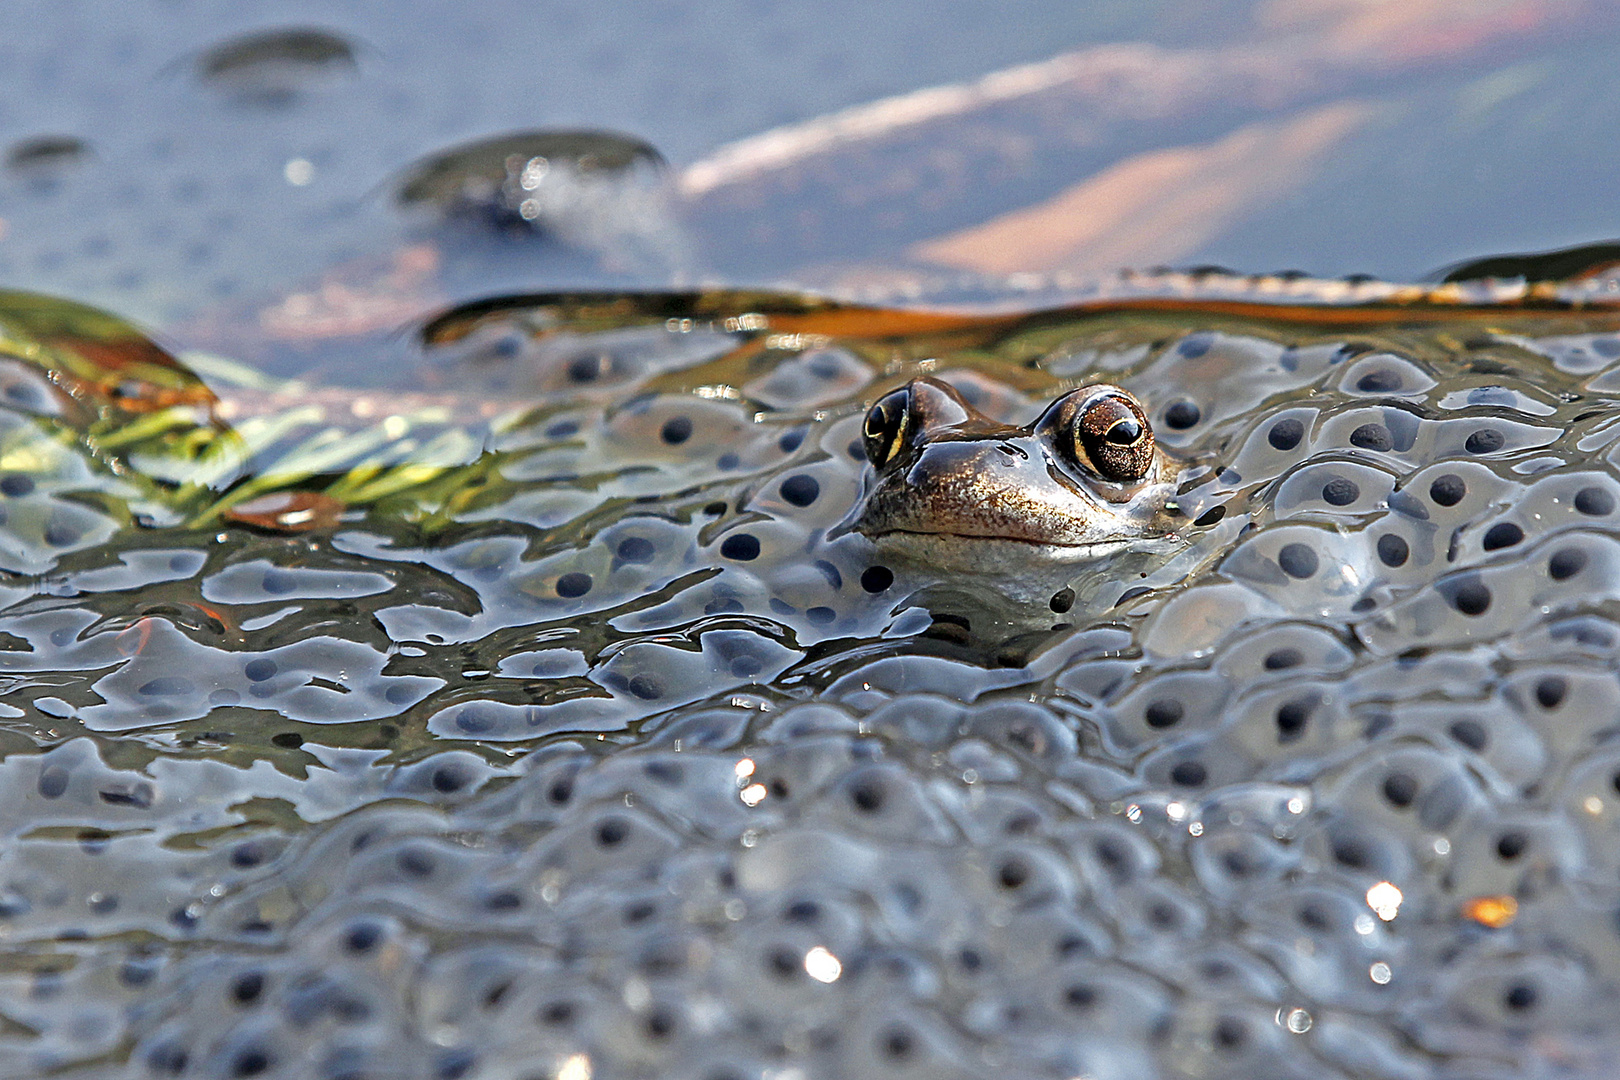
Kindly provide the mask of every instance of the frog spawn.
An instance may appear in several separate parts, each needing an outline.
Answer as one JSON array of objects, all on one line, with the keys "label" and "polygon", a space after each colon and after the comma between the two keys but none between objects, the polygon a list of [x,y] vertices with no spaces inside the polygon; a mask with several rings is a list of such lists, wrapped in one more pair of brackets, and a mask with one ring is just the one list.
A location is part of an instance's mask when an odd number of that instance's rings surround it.
[{"label": "frog spawn", "polygon": [[[975,1075],[964,1056],[987,1043],[1032,1040],[1026,1075],[1085,1067],[1101,1075],[1137,1076],[1170,1023],[1181,1040],[1220,1039],[1235,1069],[1281,1059],[1259,1002],[1210,997],[1198,1015],[1174,1007],[1178,982],[1242,985],[1255,961],[1216,955],[1190,966],[1178,946],[1205,933],[1198,905],[1162,877],[1155,847],[1126,825],[1083,820],[1084,793],[1065,783],[1066,807],[1030,788],[1047,765],[1073,759],[1072,737],[1055,715],[1026,704],[979,710],[895,699],[869,714],[877,738],[860,736],[853,711],[818,705],[789,710],[760,730],[752,753],[654,748],[603,758],[560,749],[499,794],[450,814],[376,806],[247,865],[224,900],[198,902],[166,935],[212,943],[210,960],[193,965],[147,948],[125,960],[126,980],[194,1004],[144,1035],[135,1059],[148,1075],[477,1075],[546,1059],[557,1072],[580,1054],[609,1074],[749,1075],[790,1053],[834,1075]],[[1156,954],[1173,981],[1118,962],[1124,942]],[[476,910],[481,939],[445,949],[430,944],[460,926]],[[505,838],[493,849],[468,848],[454,837],[466,828]],[[410,1031],[431,1030],[440,1049],[426,1055],[407,1040]],[[595,971],[604,955],[620,956],[624,971]],[[900,724],[925,740],[889,743]]]},{"label": "frog spawn", "polygon": [[[1040,616],[1067,626],[987,667],[981,619],[905,606],[913,573],[817,538],[853,497],[855,416],[754,418],[731,404],[667,394],[548,418],[511,436],[507,487],[434,544],[376,522],[353,522],[322,548],[266,542],[197,561],[64,560],[55,604],[33,599],[6,626],[31,646],[10,663],[80,669],[109,708],[62,688],[24,704],[43,723],[125,716],[131,731],[226,737],[246,714],[130,711],[145,685],[128,653],[187,666],[195,694],[233,689],[284,718],[272,750],[293,772],[153,752],[114,764],[116,745],[79,741],[5,762],[26,802],[13,819],[0,914],[32,962],[6,977],[33,1037],[7,1046],[15,1070],[146,1076],[756,1076],[792,1063],[811,1075],[1216,1076],[1529,1075],[1555,1057],[1568,1075],[1602,1076],[1613,1051],[1600,1006],[1617,981],[1616,797],[1613,474],[1601,396],[1537,367],[1482,381],[1402,354],[1197,333],[1107,374],[1150,402],[1180,402],[1172,436],[1195,466],[1183,488],[1188,582],[1149,574],[1102,623],[1084,598]],[[384,703],[426,738],[476,748],[551,736],[554,746],[500,765],[461,750],[398,766],[386,746],[324,747]],[[273,638],[342,603],[350,614],[325,631],[350,644],[348,713],[325,713],[302,697],[317,666]],[[132,578],[162,562],[175,609],[129,618]],[[356,629],[362,611],[404,647],[392,659]],[[207,623],[204,606],[249,635],[245,654]],[[576,628],[595,619],[616,636],[587,643]]]},{"label": "frog spawn", "polygon": [[[496,1075],[539,1057],[559,1072],[580,1055],[609,1074],[751,1075],[788,1055],[827,1075],[969,1075],[998,1059],[1018,1075],[1186,1075],[1176,1063],[1198,1059],[1201,1075],[1362,1075],[1369,1042],[1424,1002],[1415,1038],[1429,1051],[1474,1061],[1458,1032],[1478,1030],[1536,1031],[1571,1053],[1592,1053],[1595,989],[1614,974],[1613,946],[1593,955],[1596,911],[1569,901],[1581,854],[1567,824],[1511,806],[1515,788],[1483,785],[1473,752],[1438,733],[1369,735],[1313,786],[1233,776],[1202,791],[1141,765],[1079,755],[1062,696],[1049,708],[1013,701],[970,708],[944,698],[860,688],[849,706],[805,705],[754,720],[740,708],[689,716],[644,748],[604,756],[560,747],[527,761],[525,776],[496,793],[429,807],[371,806],[303,838],[263,834],[175,875],[228,882],[224,897],[124,897],[136,909],[174,904],[162,937],[210,944],[206,960],[145,946],[72,968],[67,991],[30,989],[30,1022],[54,1019],[44,1002],[98,999],[110,983],[169,1017],[146,1031],[136,1054],[147,1075]],[[1561,949],[1524,954],[1458,923],[1454,906],[1481,890],[1521,896],[1517,933],[1556,934]],[[1394,878],[1404,885],[1400,927],[1377,922],[1364,900],[1370,886]],[[115,838],[92,856],[114,880],[124,859],[151,859]],[[115,790],[80,753],[68,784]],[[1302,1058],[1287,1016],[1316,1032]],[[58,1007],[67,1030],[84,1028],[83,1007]],[[1436,859],[1431,838],[1452,838],[1454,858]],[[410,1040],[410,1031],[435,1032],[430,1056]],[[1382,986],[1368,973],[1381,963],[1396,974]],[[140,821],[140,796],[120,805]]]},{"label": "frog spawn", "polygon": [[[18,676],[60,671],[46,712],[93,731],[143,731],[161,724],[224,727],[222,710],[268,711],[299,724],[340,724],[395,718],[451,739],[524,740],[561,732],[620,730],[649,712],[772,681],[801,657],[800,649],[828,637],[880,633],[894,606],[894,573],[861,550],[858,540],[821,541],[855,496],[860,462],[851,452],[859,417],[810,424],[797,418],[762,424],[736,404],[665,395],[634,397],[614,409],[545,415],[500,437],[501,471],[490,498],[465,504],[455,515],[471,538],[425,543],[384,520],[302,540],[244,536],[199,553],[194,534],[172,532],[173,548],[121,551],[79,537],[80,555],[63,563],[47,541],[33,545],[17,569],[57,565],[45,596],[15,592],[6,627],[17,647],[0,664]],[[0,497],[49,514],[87,512],[45,481],[10,473],[0,480]],[[463,671],[489,672],[490,687],[446,686],[444,662],[453,657]],[[94,475],[81,464],[66,495],[93,484]],[[23,425],[19,431],[53,454],[58,444]],[[600,617],[607,633],[582,636],[579,624]],[[158,602],[139,588],[160,582],[167,596]],[[597,508],[605,499],[620,510],[599,523]],[[411,643],[391,657],[392,641]]]}]

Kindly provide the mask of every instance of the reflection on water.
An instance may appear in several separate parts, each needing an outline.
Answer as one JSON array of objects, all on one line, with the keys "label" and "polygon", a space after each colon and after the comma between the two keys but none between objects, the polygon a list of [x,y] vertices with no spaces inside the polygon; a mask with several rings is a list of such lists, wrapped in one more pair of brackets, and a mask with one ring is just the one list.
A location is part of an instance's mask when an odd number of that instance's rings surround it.
[{"label": "reflection on water", "polygon": [[1360,101],[1322,106],[1279,123],[1249,125],[1211,145],[1158,150],[1134,156],[1040,204],[920,245],[915,252],[923,261],[994,274],[1059,271],[1083,275],[1105,275],[1121,267],[1181,263],[1250,212],[1255,205],[1281,199],[1296,191],[1340,144],[1374,115],[1369,105]]},{"label": "reflection on water", "polygon": [[[804,9],[731,0],[680,16],[633,1],[587,16],[544,16],[505,0],[454,12],[414,2],[334,12],[329,24],[290,22],[276,0],[237,5],[235,19],[146,0],[107,11],[91,26],[0,12],[0,28],[21,59],[0,69],[9,177],[0,178],[0,282],[107,305],[234,356],[290,333],[276,312],[289,295],[343,294],[350,315],[322,322],[347,337],[361,308],[388,331],[449,303],[532,289],[782,283],[890,297],[961,287],[964,276],[999,294],[1031,280],[1173,263],[1413,277],[1480,252],[1547,249],[1613,235],[1608,148],[1620,123],[1604,81],[1617,27],[1607,6],[1575,0],[1282,2],[1205,4],[1023,1],[994,19],[972,3],[849,14],[838,0]],[[568,147],[475,164],[465,156],[515,133],[555,142],[609,131],[649,166],[635,185],[571,183]],[[466,167],[453,228],[393,198],[442,167]],[[524,190],[522,169],[545,156],[547,181]],[[470,217],[496,222],[495,237],[465,227]]]},{"label": "reflection on water", "polygon": [[237,104],[273,108],[292,106],[300,95],[332,85],[353,74],[356,67],[355,47],[341,36],[321,29],[276,29],[233,38],[206,50],[196,61],[197,78],[222,92]]}]

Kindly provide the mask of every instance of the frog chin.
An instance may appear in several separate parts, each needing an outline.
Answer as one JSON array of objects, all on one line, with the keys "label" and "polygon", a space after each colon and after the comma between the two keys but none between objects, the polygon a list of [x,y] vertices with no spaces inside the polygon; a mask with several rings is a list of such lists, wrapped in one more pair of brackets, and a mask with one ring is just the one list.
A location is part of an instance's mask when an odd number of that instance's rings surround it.
[{"label": "frog chin", "polygon": [[[1057,615],[1070,620],[1102,614],[1116,603],[1123,589],[1145,582],[1187,546],[1185,540],[1175,533],[1132,536],[1085,544],[1063,544],[933,533],[890,531],[871,538],[877,557],[890,563],[903,583],[930,608],[942,601],[948,611],[960,609],[977,627],[980,622],[1024,629],[1049,626]],[[1065,597],[1062,607],[1052,603],[1060,593]]]},{"label": "frog chin", "polygon": [[1026,577],[1035,572],[1049,570],[1059,574],[1066,573],[1133,547],[1152,542],[1158,538],[1130,537],[1078,544],[1047,542],[1012,538],[971,536],[939,532],[918,532],[894,530],[871,537],[879,554],[898,556],[930,568],[996,577],[1007,576]]}]

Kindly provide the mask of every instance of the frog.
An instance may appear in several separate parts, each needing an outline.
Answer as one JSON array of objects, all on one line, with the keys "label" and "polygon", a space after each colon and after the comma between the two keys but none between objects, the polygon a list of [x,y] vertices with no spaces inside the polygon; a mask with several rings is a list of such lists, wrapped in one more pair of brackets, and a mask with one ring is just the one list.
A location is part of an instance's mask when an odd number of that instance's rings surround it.
[{"label": "frog", "polygon": [[863,490],[845,526],[871,540],[879,551],[954,571],[1022,574],[1035,567],[1076,568],[1130,547],[1165,546],[1178,540],[1174,482],[1183,466],[1158,447],[1146,407],[1128,391],[1106,382],[1087,383],[1056,396],[1028,425],[1014,426],[985,416],[948,382],[922,375],[880,397],[865,413],[861,440],[869,466]]}]

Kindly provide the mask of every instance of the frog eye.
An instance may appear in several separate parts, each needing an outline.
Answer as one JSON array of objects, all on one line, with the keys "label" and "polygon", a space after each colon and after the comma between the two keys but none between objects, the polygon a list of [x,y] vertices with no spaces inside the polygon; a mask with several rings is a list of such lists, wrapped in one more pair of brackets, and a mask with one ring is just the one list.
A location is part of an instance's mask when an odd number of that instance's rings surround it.
[{"label": "frog eye", "polygon": [[1141,480],[1151,470],[1154,453],[1154,436],[1145,414],[1137,403],[1122,392],[1114,391],[1099,395],[1084,403],[1074,416],[1073,431],[1075,445],[1083,451],[1093,469],[1106,479],[1123,483]]},{"label": "frog eye", "polygon": [[863,444],[867,458],[876,467],[881,467],[894,457],[904,444],[908,432],[910,411],[910,388],[900,388],[880,398],[867,413],[862,430]]}]

